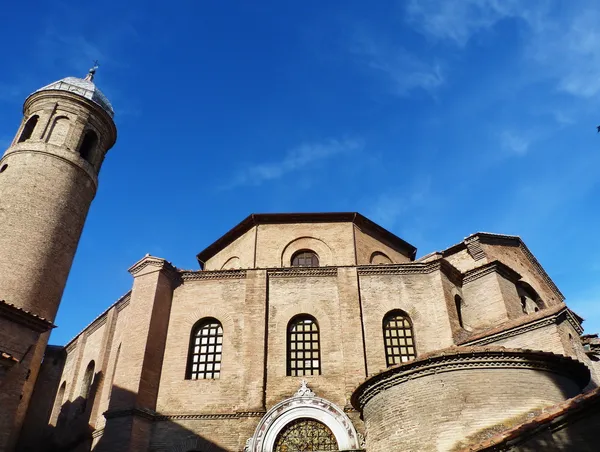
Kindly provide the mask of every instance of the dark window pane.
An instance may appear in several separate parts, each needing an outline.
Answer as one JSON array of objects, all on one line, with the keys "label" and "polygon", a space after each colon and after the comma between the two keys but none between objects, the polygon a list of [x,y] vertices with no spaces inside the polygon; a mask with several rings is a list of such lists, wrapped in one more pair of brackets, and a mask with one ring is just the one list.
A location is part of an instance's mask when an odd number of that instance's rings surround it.
[{"label": "dark window pane", "polygon": [[391,313],[384,318],[383,327],[383,332],[387,366],[407,362],[416,357],[416,352],[413,345],[413,330],[409,319],[405,315],[398,313]]},{"label": "dark window pane", "polygon": [[192,332],[192,336],[188,364],[188,379],[211,379],[220,377],[220,370],[222,354],[222,347],[223,331],[221,324],[215,319],[207,319],[196,326]]},{"label": "dark window pane", "polygon": [[292,319],[288,327],[288,342],[287,363],[288,375],[294,376],[313,375],[318,375],[321,373],[319,355],[319,333],[316,321],[312,318],[303,316]]}]

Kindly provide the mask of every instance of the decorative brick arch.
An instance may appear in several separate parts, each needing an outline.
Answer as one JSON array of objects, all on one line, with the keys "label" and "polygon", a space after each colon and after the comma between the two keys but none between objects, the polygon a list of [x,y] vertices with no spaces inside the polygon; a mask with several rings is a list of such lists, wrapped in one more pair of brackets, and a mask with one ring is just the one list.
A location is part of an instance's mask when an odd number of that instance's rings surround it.
[{"label": "decorative brick arch", "polygon": [[278,435],[289,423],[299,419],[307,418],[315,420],[327,426],[335,437],[340,451],[349,451],[361,449],[363,442],[348,416],[339,407],[325,399],[316,396],[314,392],[309,389],[305,380],[302,380],[301,387],[293,397],[283,400],[268,411],[259,423],[253,436],[247,442],[243,452],[272,452]]},{"label": "decorative brick arch", "polygon": [[283,249],[281,257],[281,267],[291,267],[292,256],[298,251],[306,249],[313,251],[317,254],[320,266],[331,266],[334,264],[333,259],[333,254],[331,248],[326,243],[319,239],[312,237],[299,237],[288,243]]},{"label": "decorative brick arch", "polygon": [[237,256],[232,256],[222,265],[221,270],[241,269],[241,262],[239,257]]}]

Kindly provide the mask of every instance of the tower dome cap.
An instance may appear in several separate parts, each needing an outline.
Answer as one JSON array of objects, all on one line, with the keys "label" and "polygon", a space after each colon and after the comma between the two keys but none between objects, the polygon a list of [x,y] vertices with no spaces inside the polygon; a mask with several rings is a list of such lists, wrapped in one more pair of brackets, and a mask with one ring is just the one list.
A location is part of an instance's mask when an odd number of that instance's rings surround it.
[{"label": "tower dome cap", "polygon": [[72,92],[88,99],[96,103],[112,118],[114,118],[114,110],[110,102],[107,98],[93,82],[93,79],[98,65],[94,65],[90,70],[85,78],[71,77],[67,77],[52,83],[37,90],[33,94],[44,91],[56,90]]}]

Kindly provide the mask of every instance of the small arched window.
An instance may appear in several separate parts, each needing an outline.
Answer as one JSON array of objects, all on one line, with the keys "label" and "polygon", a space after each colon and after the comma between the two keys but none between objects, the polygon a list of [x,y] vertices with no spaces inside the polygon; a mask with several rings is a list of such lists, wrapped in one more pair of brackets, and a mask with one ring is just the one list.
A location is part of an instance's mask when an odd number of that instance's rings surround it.
[{"label": "small arched window", "polygon": [[19,143],[22,142],[26,141],[30,139],[37,124],[39,117],[38,115],[34,115],[28,119],[26,123],[18,140]]},{"label": "small arched window", "polygon": [[459,295],[455,295],[454,299],[457,315],[458,321],[461,328],[464,328],[462,313],[463,302],[461,297]]},{"label": "small arched window", "polygon": [[320,358],[320,342],[318,325],[314,317],[307,315],[300,315],[291,319],[288,325],[288,333],[287,376],[321,375]]},{"label": "small arched window", "polygon": [[412,324],[408,315],[401,311],[396,310],[389,313],[383,318],[383,332],[385,344],[386,363],[388,367],[397,364],[407,362],[416,357],[416,352]]},{"label": "small arched window", "polygon": [[300,250],[293,255],[291,265],[294,267],[319,267],[319,260],[317,254],[311,250]]},{"label": "small arched window", "polygon": [[220,378],[222,356],[223,330],[221,323],[217,320],[213,318],[205,318],[196,323],[191,333],[187,372],[186,378],[195,380],[198,379],[216,379]]},{"label": "small arched window", "polygon": [[541,298],[533,287],[524,281],[517,281],[517,290],[519,297],[521,306],[520,306],[524,314],[530,314],[544,308],[544,303]]},{"label": "small arched window", "polygon": [[87,130],[82,141],[79,151],[81,157],[90,163],[92,163],[93,156],[98,142],[98,138],[95,132],[91,130]]}]

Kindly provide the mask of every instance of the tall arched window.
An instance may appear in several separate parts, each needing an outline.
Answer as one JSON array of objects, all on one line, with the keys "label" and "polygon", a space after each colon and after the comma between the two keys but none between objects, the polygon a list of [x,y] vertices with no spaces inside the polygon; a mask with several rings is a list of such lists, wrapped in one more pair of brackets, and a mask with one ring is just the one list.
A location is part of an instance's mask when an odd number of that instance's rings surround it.
[{"label": "tall arched window", "polygon": [[54,403],[50,425],[58,425],[59,417],[60,417],[63,404],[63,401],[66,390],[66,382],[63,381],[59,389]]},{"label": "tall arched window", "polygon": [[79,149],[79,152],[82,158],[91,163],[93,158],[94,152],[98,142],[98,138],[95,132],[91,130],[86,130],[83,140]]},{"label": "tall arched window", "polygon": [[93,382],[94,372],[95,367],[95,363],[92,359],[89,363],[85,371],[80,393],[80,395],[82,398],[82,410],[84,410],[87,404],[87,401],[90,395]]},{"label": "tall arched window", "polygon": [[36,126],[39,118],[38,115],[34,115],[28,119],[26,123],[18,140],[19,143],[22,142],[26,141],[31,138],[31,137]]},{"label": "tall arched window", "polygon": [[186,379],[218,379],[220,376],[222,356],[223,330],[221,323],[217,320],[213,318],[205,318],[196,323],[191,333],[187,372]]},{"label": "tall arched window", "polygon": [[70,124],[69,119],[65,116],[60,116],[55,118],[49,134],[48,143],[60,146],[64,144],[67,138],[70,128]]},{"label": "tall arched window", "polygon": [[320,349],[319,328],[315,318],[308,315],[300,315],[291,319],[288,325],[288,333],[287,376],[321,375],[320,360]]},{"label": "tall arched window", "polygon": [[383,332],[385,344],[386,360],[388,367],[397,364],[407,362],[416,357],[416,352],[412,325],[409,317],[406,313],[396,310],[389,313],[383,318]]},{"label": "tall arched window", "polygon": [[319,260],[317,255],[314,251],[310,250],[300,250],[293,255],[291,265],[294,267],[319,267]]}]

